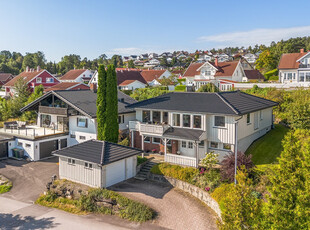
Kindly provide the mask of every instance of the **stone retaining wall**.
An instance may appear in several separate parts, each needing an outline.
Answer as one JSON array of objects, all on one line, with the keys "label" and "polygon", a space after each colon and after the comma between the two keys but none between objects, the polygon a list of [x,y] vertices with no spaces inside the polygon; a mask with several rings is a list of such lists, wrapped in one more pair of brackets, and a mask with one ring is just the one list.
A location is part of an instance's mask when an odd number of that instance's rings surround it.
[{"label": "stone retaining wall", "polygon": [[202,201],[204,203],[212,209],[219,217],[221,220],[221,213],[219,205],[210,195],[209,193],[193,185],[183,181],[161,175],[151,174],[153,173],[148,173],[148,179],[155,181],[167,183],[171,184],[174,187],[182,190],[188,193]]}]

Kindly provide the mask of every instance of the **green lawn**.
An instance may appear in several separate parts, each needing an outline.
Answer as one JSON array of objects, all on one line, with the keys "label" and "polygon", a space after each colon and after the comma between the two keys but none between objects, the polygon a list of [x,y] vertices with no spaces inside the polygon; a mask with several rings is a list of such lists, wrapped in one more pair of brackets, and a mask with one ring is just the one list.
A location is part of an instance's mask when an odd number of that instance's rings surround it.
[{"label": "green lawn", "polygon": [[277,161],[277,157],[279,157],[282,150],[282,140],[289,129],[285,127],[282,125],[277,124],[274,129],[261,138],[257,140],[250,146],[246,152],[246,154],[252,154],[252,160],[255,165],[269,164],[278,162]]}]

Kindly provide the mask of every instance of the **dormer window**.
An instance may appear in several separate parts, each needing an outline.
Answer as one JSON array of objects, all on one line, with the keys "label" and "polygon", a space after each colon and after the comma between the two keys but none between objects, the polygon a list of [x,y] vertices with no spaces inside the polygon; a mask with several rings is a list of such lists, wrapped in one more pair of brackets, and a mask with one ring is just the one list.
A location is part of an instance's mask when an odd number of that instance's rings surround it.
[{"label": "dormer window", "polygon": [[41,77],[37,77],[36,79],[36,83],[42,83],[42,78]]}]

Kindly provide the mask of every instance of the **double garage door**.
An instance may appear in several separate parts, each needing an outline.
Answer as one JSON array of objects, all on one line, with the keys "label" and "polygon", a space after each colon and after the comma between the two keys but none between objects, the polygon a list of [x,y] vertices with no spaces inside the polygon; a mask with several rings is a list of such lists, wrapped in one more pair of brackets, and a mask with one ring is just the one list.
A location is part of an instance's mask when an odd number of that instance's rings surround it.
[{"label": "double garage door", "polygon": [[[59,149],[59,141],[57,140],[54,140],[50,141],[42,142],[39,144],[40,154],[40,159],[41,159],[53,156],[50,154],[54,151]],[[60,142],[60,148],[68,147],[67,146],[67,139],[61,139]]]},{"label": "double garage door", "polygon": [[125,180],[130,178],[134,176],[135,172],[135,166],[133,157],[129,157],[131,158],[124,159],[107,165],[106,168],[106,187],[108,187]]}]

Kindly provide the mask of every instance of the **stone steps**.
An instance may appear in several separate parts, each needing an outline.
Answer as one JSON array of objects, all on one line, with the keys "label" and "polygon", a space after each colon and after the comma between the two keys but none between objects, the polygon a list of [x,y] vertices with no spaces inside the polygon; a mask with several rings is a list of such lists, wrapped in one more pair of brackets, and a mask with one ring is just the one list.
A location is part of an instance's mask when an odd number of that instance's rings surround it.
[{"label": "stone steps", "polygon": [[146,180],[148,175],[148,174],[153,166],[157,164],[157,163],[150,161],[148,161],[140,170],[135,177],[135,179],[142,180]]}]

